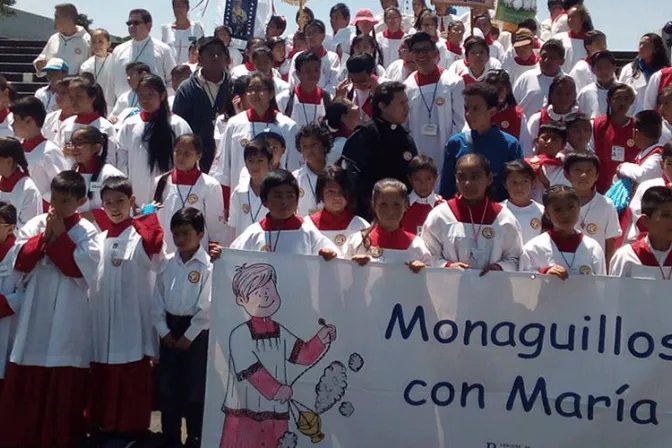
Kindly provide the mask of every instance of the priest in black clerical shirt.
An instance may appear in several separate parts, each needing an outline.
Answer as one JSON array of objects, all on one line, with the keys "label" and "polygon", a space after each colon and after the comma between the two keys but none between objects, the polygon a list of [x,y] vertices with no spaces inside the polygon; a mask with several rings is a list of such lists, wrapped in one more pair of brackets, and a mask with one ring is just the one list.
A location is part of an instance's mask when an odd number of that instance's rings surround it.
[{"label": "priest in black clerical shirt", "polygon": [[413,137],[402,127],[408,116],[409,106],[404,84],[395,81],[382,83],[376,89],[372,97],[373,120],[361,124],[345,143],[343,154],[344,164],[357,195],[357,214],[371,221],[372,217],[370,207],[371,197],[374,184],[383,178],[393,178],[405,183],[410,190],[410,184],[408,178],[408,167],[411,160],[418,153]]}]

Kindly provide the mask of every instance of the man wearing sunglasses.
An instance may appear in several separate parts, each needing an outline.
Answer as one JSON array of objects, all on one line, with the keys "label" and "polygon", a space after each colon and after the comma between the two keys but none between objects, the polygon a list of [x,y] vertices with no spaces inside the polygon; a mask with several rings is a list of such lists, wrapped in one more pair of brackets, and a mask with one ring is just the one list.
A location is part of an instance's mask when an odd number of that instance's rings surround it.
[{"label": "man wearing sunglasses", "polygon": [[149,36],[152,26],[152,15],[144,9],[135,9],[130,11],[127,23],[129,35],[132,39],[120,45],[114,50],[111,62],[111,81],[108,86],[108,91],[105,98],[117,98],[128,89],[126,67],[129,63],[140,62],[147,64],[150,68],[152,73],[161,77],[171,92],[171,71],[176,66],[175,57],[171,48],[166,44]]}]

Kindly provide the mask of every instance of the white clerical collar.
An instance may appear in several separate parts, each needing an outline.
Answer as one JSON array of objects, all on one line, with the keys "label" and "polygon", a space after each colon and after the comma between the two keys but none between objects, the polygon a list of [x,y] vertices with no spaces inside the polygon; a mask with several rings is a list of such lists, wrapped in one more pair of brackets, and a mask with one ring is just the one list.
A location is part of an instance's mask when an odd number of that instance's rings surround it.
[{"label": "white clerical collar", "polygon": [[414,203],[427,204],[433,207],[437,200],[435,191],[425,198],[422,198],[414,191],[410,193],[409,200],[411,207]]}]

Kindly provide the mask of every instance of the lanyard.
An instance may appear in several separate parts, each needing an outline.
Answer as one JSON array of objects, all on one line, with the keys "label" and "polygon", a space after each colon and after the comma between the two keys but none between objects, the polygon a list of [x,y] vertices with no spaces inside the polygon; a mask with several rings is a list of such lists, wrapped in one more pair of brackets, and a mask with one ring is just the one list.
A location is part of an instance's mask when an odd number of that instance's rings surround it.
[{"label": "lanyard", "polygon": [[47,90],[47,98],[46,111],[48,112],[50,111],[50,107],[53,97],[53,93],[49,90]]},{"label": "lanyard", "polygon": [[[257,136],[255,122],[251,122],[253,130],[253,133],[252,138],[255,138]],[[271,123],[266,122],[265,124],[270,125]],[[270,131],[270,128],[269,129]]]},{"label": "lanyard", "polygon": [[175,185],[177,189],[180,200],[182,204],[182,208],[186,208],[186,203],[188,200],[194,187],[195,183],[190,186],[185,199],[184,197],[183,197],[180,189],[180,185]]},{"label": "lanyard", "polygon": [[475,224],[474,226],[474,221],[472,213],[471,207],[468,207],[469,211],[469,213],[472,229],[473,236],[475,241],[478,241],[478,236],[481,230],[489,204],[489,198],[486,198],[486,201],[483,213],[477,230]]},{"label": "lanyard", "polygon": [[[248,189],[247,194],[248,201],[248,205],[250,208],[250,216],[252,220],[252,223],[256,223],[259,214],[263,205],[260,200],[260,203],[255,214],[252,213],[252,207],[251,200],[250,189]],[[277,242],[276,240],[276,244],[277,246]]]},{"label": "lanyard", "polygon": [[318,105],[314,105],[315,107],[314,112],[313,116],[314,114],[313,120],[311,121],[308,120],[308,115],[307,113],[305,104],[301,103],[305,120],[305,124],[307,125],[311,123],[316,121],[317,115],[317,109]]},{"label": "lanyard", "polygon": [[419,89],[422,101],[425,107],[428,112],[429,119],[431,122],[431,118],[437,92],[439,83],[438,80],[435,84],[435,86],[431,101],[428,104],[423,93],[423,90],[421,86]]},{"label": "lanyard", "polygon": [[584,230],[586,226],[585,221],[587,219],[590,212],[590,210],[593,204],[592,200],[591,200],[585,214],[581,217],[581,221],[580,226]]},{"label": "lanyard", "polygon": [[570,270],[572,269],[576,259],[576,253],[575,251],[572,258],[572,262],[570,263],[564,255],[564,254],[559,248],[558,250],[559,252],[569,271]]},{"label": "lanyard", "polygon": [[310,176],[310,169],[307,165],[306,167],[308,170],[307,177],[306,175],[309,185],[309,187],[313,196],[316,205],[316,207],[318,202],[317,199],[315,189],[314,190],[313,185]]},{"label": "lanyard", "polygon": [[107,55],[104,60],[100,68],[100,70],[97,69],[97,59],[94,55],[94,67],[95,77],[96,81],[97,81],[104,67],[109,56],[110,55]]},{"label": "lanyard", "polygon": [[[672,278],[672,265],[668,271],[668,275],[665,274],[664,269],[663,270],[664,266],[665,265],[661,266],[660,262],[653,251],[652,249],[652,252],[656,260],[657,266],[659,269],[661,273],[663,280],[671,280]],[[664,263],[666,261],[663,261],[663,265]]]},{"label": "lanyard", "polygon": [[275,252],[278,244],[281,232],[282,231],[278,229],[275,244],[273,244],[272,240],[273,240],[272,236],[272,231],[268,231],[267,234],[267,238],[266,242],[268,247],[270,250],[270,252]]},{"label": "lanyard", "polygon": [[146,48],[151,41],[151,37],[149,37],[147,41],[142,48],[139,53],[134,59],[133,62],[137,62],[144,52]]},{"label": "lanyard", "polygon": [[[133,91],[129,93],[129,96],[128,107],[136,107],[138,102],[137,93],[134,91]],[[131,98],[133,99],[131,102]]]}]

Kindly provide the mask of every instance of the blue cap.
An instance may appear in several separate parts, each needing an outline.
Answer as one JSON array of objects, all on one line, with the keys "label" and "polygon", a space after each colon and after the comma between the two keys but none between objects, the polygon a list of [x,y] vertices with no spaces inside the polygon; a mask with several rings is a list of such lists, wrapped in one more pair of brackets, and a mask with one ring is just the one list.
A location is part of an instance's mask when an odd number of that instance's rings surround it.
[{"label": "blue cap", "polygon": [[68,73],[69,71],[69,67],[67,63],[63,59],[59,58],[52,58],[48,60],[48,61],[46,66],[41,71],[47,72],[52,71]]}]

